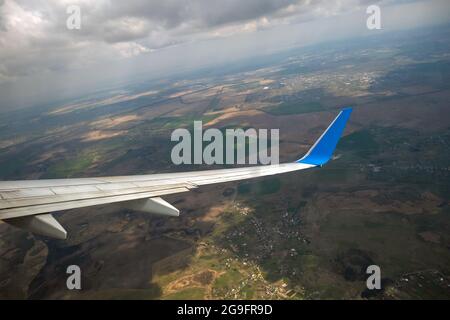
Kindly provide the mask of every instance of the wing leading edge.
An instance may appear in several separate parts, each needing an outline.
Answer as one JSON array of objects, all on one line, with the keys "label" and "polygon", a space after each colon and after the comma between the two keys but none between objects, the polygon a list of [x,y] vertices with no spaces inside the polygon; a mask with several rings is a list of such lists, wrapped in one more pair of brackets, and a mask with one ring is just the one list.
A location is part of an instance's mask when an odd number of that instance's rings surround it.
[{"label": "wing leading edge", "polygon": [[6,222],[32,232],[65,240],[67,233],[50,213],[63,210],[113,203],[117,203],[122,207],[161,215],[178,216],[180,211],[159,197],[164,195],[189,191],[203,185],[242,180],[296,171],[321,166],[329,161],[348,121],[352,108],[343,109],[311,148],[305,156],[293,163],[226,169],[160,174],[90,178],[7,181],[0,182],[0,219]]}]

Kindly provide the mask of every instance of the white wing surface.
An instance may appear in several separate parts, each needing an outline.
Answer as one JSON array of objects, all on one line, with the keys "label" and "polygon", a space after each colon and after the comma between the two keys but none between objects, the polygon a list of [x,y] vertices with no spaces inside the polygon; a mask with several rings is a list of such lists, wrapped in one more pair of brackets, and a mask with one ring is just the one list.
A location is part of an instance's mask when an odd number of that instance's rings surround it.
[{"label": "white wing surface", "polygon": [[279,174],[321,166],[330,159],[352,110],[348,108],[341,112],[303,158],[292,163],[227,169],[196,171],[190,172],[91,178],[6,181],[0,182],[0,220],[25,229],[31,232],[57,238],[65,239],[67,234],[63,228],[49,213],[76,208],[115,203],[120,203],[125,207],[135,210],[164,215],[177,216],[179,211],[159,197],[164,195],[185,192],[203,185],[242,180]]}]

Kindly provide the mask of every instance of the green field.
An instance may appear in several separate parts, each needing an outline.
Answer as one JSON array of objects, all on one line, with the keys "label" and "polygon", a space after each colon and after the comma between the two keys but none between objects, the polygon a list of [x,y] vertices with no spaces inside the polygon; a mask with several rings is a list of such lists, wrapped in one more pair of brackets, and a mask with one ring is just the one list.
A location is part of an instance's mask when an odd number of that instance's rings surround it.
[{"label": "green field", "polygon": [[280,104],[269,108],[262,109],[265,111],[273,115],[279,116],[295,114],[301,114],[305,113],[318,112],[326,109],[318,102],[284,102]]}]

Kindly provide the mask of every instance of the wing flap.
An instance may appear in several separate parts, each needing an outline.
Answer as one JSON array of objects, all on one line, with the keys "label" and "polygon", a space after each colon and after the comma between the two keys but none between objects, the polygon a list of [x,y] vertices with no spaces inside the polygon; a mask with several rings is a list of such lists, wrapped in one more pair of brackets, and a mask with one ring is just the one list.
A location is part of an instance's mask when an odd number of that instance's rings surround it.
[{"label": "wing flap", "polygon": [[180,193],[189,191],[189,188],[184,187],[182,188],[178,188],[162,189],[157,191],[137,193],[122,195],[104,197],[100,197],[89,199],[80,199],[69,201],[53,203],[50,203],[35,205],[10,208],[0,210],[0,220],[2,220],[17,217],[27,216],[51,212],[66,210],[85,207],[94,206],[140,199],[156,197],[169,194]]},{"label": "wing flap", "polygon": [[109,191],[102,191],[98,190],[95,192],[84,192],[65,194],[54,194],[51,196],[39,196],[33,197],[23,196],[16,198],[7,199],[0,201],[0,220],[1,218],[1,214],[4,209],[37,205],[43,204],[56,203],[79,200],[101,198],[120,195],[134,194],[146,192],[157,192],[159,191],[164,192],[167,190],[178,188],[185,188],[190,189],[195,188],[195,185],[187,183],[181,184],[165,184],[159,186],[145,187],[136,187],[128,189],[113,189]]}]

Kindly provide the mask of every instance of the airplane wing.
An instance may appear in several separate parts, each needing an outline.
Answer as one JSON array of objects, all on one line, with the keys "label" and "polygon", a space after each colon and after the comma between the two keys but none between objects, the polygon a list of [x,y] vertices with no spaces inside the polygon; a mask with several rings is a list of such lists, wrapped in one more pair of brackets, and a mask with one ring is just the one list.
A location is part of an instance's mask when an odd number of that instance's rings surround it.
[{"label": "airplane wing", "polygon": [[343,109],[304,157],[292,163],[226,169],[143,175],[88,178],[5,181],[0,182],[0,220],[35,233],[64,240],[68,234],[51,214],[53,212],[84,207],[114,203],[118,203],[125,208],[157,214],[173,216],[179,216],[180,211],[159,197],[164,195],[185,192],[204,185],[241,180],[279,174],[321,166],[330,160],[340,137],[350,116],[352,108]]}]

